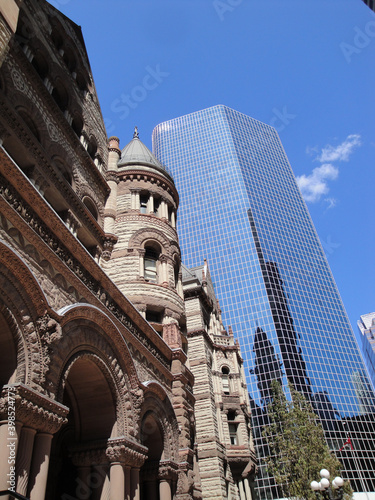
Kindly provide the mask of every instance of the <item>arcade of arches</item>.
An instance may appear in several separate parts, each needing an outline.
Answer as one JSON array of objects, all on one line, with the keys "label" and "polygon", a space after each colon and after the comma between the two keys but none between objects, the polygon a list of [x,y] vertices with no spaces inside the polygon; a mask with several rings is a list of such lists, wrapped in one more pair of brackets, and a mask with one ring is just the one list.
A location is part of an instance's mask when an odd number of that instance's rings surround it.
[{"label": "arcade of arches", "polygon": [[[125,342],[116,346],[121,334],[106,314],[87,303],[71,306],[57,313],[50,309],[38,285],[15,254],[7,263],[1,262],[0,351],[1,412],[0,445],[3,450],[13,443],[9,456],[1,455],[1,476],[0,491],[10,487],[9,478],[14,481],[15,491],[32,499],[50,498],[73,499],[172,499],[178,492],[178,483],[187,486],[185,493],[189,494],[188,471],[181,473],[179,450],[179,430],[175,411],[165,390],[158,381],[140,382],[135,364]],[[9,430],[14,423],[15,429],[14,439],[10,439]],[[17,264],[17,273],[8,266],[12,263]]]}]

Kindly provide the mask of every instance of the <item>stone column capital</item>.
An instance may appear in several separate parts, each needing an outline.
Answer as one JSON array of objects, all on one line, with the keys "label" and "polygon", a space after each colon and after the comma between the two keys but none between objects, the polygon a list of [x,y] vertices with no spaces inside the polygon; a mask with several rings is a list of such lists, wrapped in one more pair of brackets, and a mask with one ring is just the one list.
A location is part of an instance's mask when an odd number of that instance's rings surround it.
[{"label": "stone column capital", "polygon": [[6,385],[3,388],[0,399],[0,419],[7,419],[8,407],[13,404],[16,417],[16,421],[41,433],[55,434],[67,420],[67,416],[69,409],[65,406],[43,395],[21,383]]}]

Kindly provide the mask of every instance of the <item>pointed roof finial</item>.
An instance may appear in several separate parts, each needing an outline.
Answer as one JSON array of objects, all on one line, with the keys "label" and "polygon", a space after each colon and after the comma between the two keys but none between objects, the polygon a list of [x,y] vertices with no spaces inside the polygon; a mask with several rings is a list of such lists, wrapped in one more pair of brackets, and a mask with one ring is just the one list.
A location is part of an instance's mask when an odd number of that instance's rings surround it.
[{"label": "pointed roof finial", "polygon": [[133,137],[134,138],[139,138],[138,128],[139,127],[135,126]]}]

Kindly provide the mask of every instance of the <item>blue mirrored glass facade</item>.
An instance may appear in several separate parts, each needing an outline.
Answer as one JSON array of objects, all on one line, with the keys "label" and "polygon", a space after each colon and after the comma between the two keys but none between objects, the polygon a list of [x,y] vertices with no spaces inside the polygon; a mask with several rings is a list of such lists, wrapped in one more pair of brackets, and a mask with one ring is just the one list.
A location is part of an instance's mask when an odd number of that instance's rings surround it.
[{"label": "blue mirrored glass facade", "polygon": [[[285,387],[287,378],[312,402],[322,421],[328,443],[333,450],[339,450],[350,435],[356,451],[346,447],[336,454],[344,466],[344,476],[352,480],[355,491],[375,491],[374,467],[375,461],[375,399],[352,330],[323,250],[308,211],[297,186],[294,175],[275,129],[232,109],[220,105],[159,124],[153,132],[153,152],[171,171],[180,195],[178,227],[183,260],[188,267],[199,266],[206,257],[223,312],[224,323],[231,326],[240,342],[253,409],[253,430],[260,462],[257,492],[259,498],[278,498],[280,494],[267,474],[261,457],[266,453],[261,436],[262,427],[267,423],[266,407],[270,399],[270,385],[273,378],[282,381]],[[362,468],[362,483],[357,471]]]}]

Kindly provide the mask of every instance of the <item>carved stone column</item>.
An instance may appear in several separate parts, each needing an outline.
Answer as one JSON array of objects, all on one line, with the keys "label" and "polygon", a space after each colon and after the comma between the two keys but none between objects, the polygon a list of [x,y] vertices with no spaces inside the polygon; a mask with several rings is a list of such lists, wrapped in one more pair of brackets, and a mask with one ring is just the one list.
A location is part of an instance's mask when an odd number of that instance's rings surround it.
[{"label": "carved stone column", "polygon": [[162,198],[160,206],[161,210],[160,209],[161,214],[161,218],[164,219],[168,219],[168,208],[166,200],[163,198]]},{"label": "carved stone column", "polygon": [[250,487],[248,478],[244,478],[243,482],[244,484],[246,495],[247,500],[252,500],[251,488]]},{"label": "carved stone column", "polygon": [[171,224],[173,228],[176,228],[176,217],[175,212],[176,211],[172,210],[171,215]]},{"label": "carved stone column", "polygon": [[136,467],[133,467],[130,472],[131,478],[131,490],[130,499],[133,500],[140,500],[140,491],[139,476],[140,468]]},{"label": "carved stone column", "polygon": [[172,496],[171,487],[170,481],[167,479],[160,479],[159,487],[160,495],[160,499],[167,500],[172,500]]},{"label": "carved stone column", "polygon": [[125,478],[125,493],[124,500],[131,500],[130,496],[131,492],[131,481],[130,472],[131,470],[130,466],[126,465],[124,468]]},{"label": "carved stone column", "polygon": [[[4,386],[0,400],[0,418],[7,417],[9,410],[15,410],[17,441],[22,437],[23,449],[17,454],[15,463],[16,479],[23,491],[27,488],[30,498],[37,499],[44,498],[48,470],[50,447],[53,434],[58,431],[66,420],[68,408],[54,401],[23,384],[20,383]],[[9,399],[7,395],[10,389],[12,393],[12,407],[9,409]],[[18,433],[23,424],[25,429],[23,435]],[[5,474],[1,469],[0,474]]]},{"label": "carved stone column", "polygon": [[238,483],[240,495],[240,500],[246,500],[246,495],[243,484],[242,480],[239,480]]},{"label": "carved stone column", "polygon": [[110,466],[110,500],[119,500],[124,498],[125,490],[125,476],[123,466],[123,464],[119,462],[112,462]]},{"label": "carved stone column", "polygon": [[163,255],[160,255],[159,259],[161,267],[161,274],[159,283],[165,285],[166,287],[169,283],[168,274],[167,262],[168,264],[168,258],[166,255],[162,254]]},{"label": "carved stone column", "polygon": [[154,214],[154,197],[153,193],[150,193],[148,203],[147,209],[147,213],[152,214]]},{"label": "carved stone column", "polygon": [[167,500],[172,500],[172,487],[173,479],[177,480],[177,470],[173,469],[172,464],[166,465],[162,463],[161,464],[158,475],[159,479],[159,491],[160,499]]},{"label": "carved stone column", "polygon": [[135,441],[125,438],[118,439],[114,438],[108,441],[108,445],[106,451],[106,455],[111,463],[110,476],[110,500],[116,500],[130,498],[130,500],[139,500],[140,491],[139,484],[139,471],[147,456],[147,449],[143,446]]},{"label": "carved stone column", "polygon": [[53,435],[49,433],[38,433],[35,437],[31,471],[29,485],[29,491],[28,495],[31,500],[37,500],[44,499],[46,490],[51,444]]},{"label": "carved stone column", "polygon": [[36,430],[29,427],[23,427],[21,430],[19,449],[17,456],[17,466],[16,470],[17,482],[17,486],[16,491],[22,495],[26,495],[27,491],[28,481],[29,483],[30,470],[34,441]]},{"label": "carved stone column", "polygon": [[139,277],[143,279],[144,279],[144,258],[146,251],[145,249],[140,249],[138,250],[139,256]]},{"label": "carved stone column", "polygon": [[118,240],[117,236],[116,236],[112,234],[107,234],[105,235],[103,251],[101,255],[101,258],[106,261],[110,259],[114,245],[116,244]]}]

